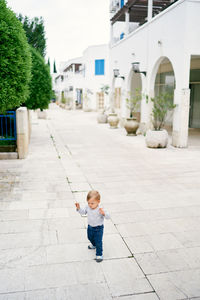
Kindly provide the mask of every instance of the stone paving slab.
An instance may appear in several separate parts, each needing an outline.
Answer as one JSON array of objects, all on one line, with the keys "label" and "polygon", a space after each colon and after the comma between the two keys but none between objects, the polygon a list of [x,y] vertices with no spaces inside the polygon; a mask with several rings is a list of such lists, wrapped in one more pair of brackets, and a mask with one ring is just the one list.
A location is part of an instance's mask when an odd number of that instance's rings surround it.
[{"label": "stone paving slab", "polygon": [[0,211],[0,220],[2,221],[6,221],[11,220],[9,221],[15,220],[19,220],[28,219],[29,213],[29,211],[27,210],[2,210],[4,211]]},{"label": "stone paving slab", "polygon": [[39,232],[42,230],[48,231],[49,229],[47,221],[41,220],[34,220],[26,219],[24,220],[4,221],[0,222],[0,234],[20,233],[31,232]]},{"label": "stone paving slab", "polygon": [[199,286],[200,278],[200,270],[196,270],[192,270],[180,271],[176,272],[172,272],[164,274],[160,274],[152,275],[148,276],[148,278],[151,283],[154,287],[156,292],[160,298],[164,300],[185,299],[191,298],[198,297],[200,296],[200,284]]},{"label": "stone paving slab", "polygon": [[184,248],[183,244],[179,242],[177,238],[171,233],[151,235],[140,236],[138,237],[131,237],[125,238],[125,240],[131,250],[132,253],[141,253],[158,251],[175,249]]},{"label": "stone paving slab", "polygon": [[4,234],[0,234],[0,249],[9,249],[23,247],[27,247],[53,244],[57,243],[57,236],[55,231],[38,231],[38,232],[18,233]]},{"label": "stone paving slab", "polygon": [[105,275],[106,280],[111,291],[112,296],[118,296],[134,294],[142,293],[147,292],[151,292],[152,288],[139,267],[138,266],[133,258],[127,259],[111,260],[105,261],[102,265],[103,271]]},{"label": "stone paving slab", "polygon": [[120,297],[116,297],[113,299],[120,300],[157,300],[159,299],[155,293],[148,293],[144,294],[140,294],[131,296]]},{"label": "stone paving slab", "polygon": [[38,247],[17,248],[12,249],[2,250],[1,249],[0,258],[0,269],[9,268],[20,268],[29,266],[42,265],[48,264],[47,263],[46,251],[45,247],[40,246]]},{"label": "stone paving slab", "polygon": [[29,212],[29,218],[32,219],[42,219],[61,218],[65,218],[69,216],[69,212],[68,208],[50,208],[48,209],[30,209]]},{"label": "stone paving slab", "polygon": [[85,228],[85,226],[83,218],[77,217],[78,216],[74,217],[64,218],[59,218],[47,219],[48,226],[49,230],[57,230],[57,231],[65,229],[69,232],[69,231],[74,229]]}]

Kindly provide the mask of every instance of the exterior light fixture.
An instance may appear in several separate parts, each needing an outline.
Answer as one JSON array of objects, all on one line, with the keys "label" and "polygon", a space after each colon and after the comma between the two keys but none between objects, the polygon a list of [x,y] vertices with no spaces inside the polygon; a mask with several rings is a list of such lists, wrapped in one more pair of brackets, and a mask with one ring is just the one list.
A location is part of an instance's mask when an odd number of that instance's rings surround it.
[{"label": "exterior light fixture", "polygon": [[122,78],[124,81],[125,77],[124,76],[120,76],[119,69],[113,69],[114,77],[117,78]]},{"label": "exterior light fixture", "polygon": [[140,71],[140,68],[139,67],[140,63],[138,62],[133,62],[132,65],[133,71],[136,73],[143,73],[146,77],[147,72],[145,71]]}]

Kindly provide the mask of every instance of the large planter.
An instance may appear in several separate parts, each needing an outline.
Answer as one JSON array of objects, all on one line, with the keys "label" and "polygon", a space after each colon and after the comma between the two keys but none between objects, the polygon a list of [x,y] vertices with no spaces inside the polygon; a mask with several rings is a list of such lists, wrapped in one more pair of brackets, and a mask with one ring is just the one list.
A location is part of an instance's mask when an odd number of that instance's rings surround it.
[{"label": "large planter", "polygon": [[119,119],[116,113],[110,113],[108,117],[108,122],[109,124],[111,129],[119,128],[118,127]]},{"label": "large planter", "polygon": [[104,113],[99,113],[97,117],[97,119],[98,123],[102,124],[107,123],[107,119],[108,119],[107,115]]},{"label": "large planter", "polygon": [[136,135],[136,132],[139,126],[139,122],[136,121],[136,118],[127,118],[125,122],[124,127],[126,129],[127,135]]},{"label": "large planter", "polygon": [[167,131],[163,129],[164,130],[155,131],[157,130],[147,130],[145,140],[147,147],[152,148],[166,148],[168,143],[168,135]]}]

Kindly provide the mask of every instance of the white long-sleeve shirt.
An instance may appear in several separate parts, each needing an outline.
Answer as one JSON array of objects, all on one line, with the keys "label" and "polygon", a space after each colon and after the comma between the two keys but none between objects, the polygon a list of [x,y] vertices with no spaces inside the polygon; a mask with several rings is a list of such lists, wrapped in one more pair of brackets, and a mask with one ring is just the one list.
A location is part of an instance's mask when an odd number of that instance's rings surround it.
[{"label": "white long-sleeve shirt", "polygon": [[104,209],[105,215],[104,217],[99,211],[100,206],[99,205],[96,209],[92,209],[87,205],[86,204],[85,208],[81,208],[77,211],[82,215],[87,215],[88,219],[88,225],[92,226],[93,227],[99,226],[103,225],[104,221],[104,218],[109,219],[110,217],[109,213],[107,213]]}]

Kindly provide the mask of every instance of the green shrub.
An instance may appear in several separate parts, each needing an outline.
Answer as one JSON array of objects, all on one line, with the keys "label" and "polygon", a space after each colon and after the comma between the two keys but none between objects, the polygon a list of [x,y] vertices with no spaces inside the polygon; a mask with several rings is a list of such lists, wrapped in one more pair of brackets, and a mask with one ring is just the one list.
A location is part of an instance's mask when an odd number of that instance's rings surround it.
[{"label": "green shrub", "polygon": [[45,62],[42,56],[35,49],[31,47],[32,61],[32,77],[30,83],[30,94],[26,102],[26,106],[30,109],[38,109],[38,108],[42,110],[48,108],[49,103],[52,95],[52,85],[49,67]]},{"label": "green shrub", "polygon": [[31,56],[29,47],[24,30],[23,31],[22,25],[13,12],[8,8],[7,8],[5,0],[0,0],[0,112],[4,114],[6,110],[13,109],[19,106],[27,100],[28,94],[28,85],[30,80],[31,74]]},{"label": "green shrub", "polygon": [[61,102],[62,104],[66,104],[66,99],[64,93],[65,92],[62,92],[61,97]]},{"label": "green shrub", "polygon": [[[177,105],[173,104],[173,94],[171,93],[165,93],[157,95],[153,98],[150,98],[153,104],[152,113],[154,130],[160,130],[164,127],[167,115],[168,112],[173,110],[176,106]],[[147,101],[150,99],[148,98],[150,97],[146,96]]]}]

